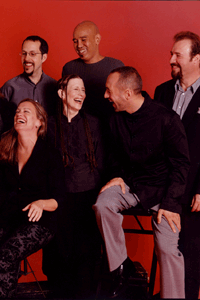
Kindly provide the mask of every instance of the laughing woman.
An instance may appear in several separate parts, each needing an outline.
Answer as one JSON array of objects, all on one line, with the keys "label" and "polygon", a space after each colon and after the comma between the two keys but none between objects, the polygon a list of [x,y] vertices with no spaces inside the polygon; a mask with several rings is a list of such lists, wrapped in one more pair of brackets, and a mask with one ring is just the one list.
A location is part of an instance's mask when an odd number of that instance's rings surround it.
[{"label": "laughing woman", "polygon": [[96,200],[97,195],[102,183],[102,174],[104,167],[104,155],[102,137],[98,119],[85,113],[82,109],[83,102],[86,96],[83,80],[78,75],[69,75],[59,80],[58,85],[59,105],[57,120],[52,120],[49,125],[49,135],[60,151],[62,155],[65,168],[65,185],[66,195],[63,208],[59,219],[60,223],[57,238],[58,251],[59,255],[53,255],[59,257],[59,262],[47,272],[48,278],[52,283],[58,282],[59,286],[63,289],[66,296],[70,288],[73,297],[77,297],[81,299],[87,298],[91,295],[92,283],[94,276],[95,263],[100,251],[100,237],[92,207]]},{"label": "laughing woman", "polygon": [[14,128],[3,135],[0,144],[0,298],[9,298],[14,296],[17,284],[19,268],[21,260],[40,249],[50,241],[54,237],[57,221],[56,210],[63,197],[64,175],[64,169],[62,164],[62,160],[59,153],[48,145],[43,138],[46,134],[47,120],[46,114],[41,105],[29,99],[24,99],[18,106],[14,119]]}]

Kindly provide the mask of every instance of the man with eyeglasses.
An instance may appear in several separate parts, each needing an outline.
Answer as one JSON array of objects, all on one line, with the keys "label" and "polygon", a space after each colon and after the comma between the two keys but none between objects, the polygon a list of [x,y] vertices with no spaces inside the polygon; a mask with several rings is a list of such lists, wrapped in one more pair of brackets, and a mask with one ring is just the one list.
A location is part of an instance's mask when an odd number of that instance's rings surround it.
[{"label": "man with eyeglasses", "polygon": [[45,40],[38,36],[29,36],[22,42],[22,49],[20,53],[22,65],[24,69],[23,73],[9,80],[1,87],[0,91],[4,96],[6,100],[13,103],[17,106],[21,100],[26,98],[30,98],[40,103],[45,109],[49,115],[55,114],[55,105],[57,94],[56,90],[57,90],[56,80],[55,80],[44,73],[42,69],[42,64],[46,61],[48,53],[48,45]]}]

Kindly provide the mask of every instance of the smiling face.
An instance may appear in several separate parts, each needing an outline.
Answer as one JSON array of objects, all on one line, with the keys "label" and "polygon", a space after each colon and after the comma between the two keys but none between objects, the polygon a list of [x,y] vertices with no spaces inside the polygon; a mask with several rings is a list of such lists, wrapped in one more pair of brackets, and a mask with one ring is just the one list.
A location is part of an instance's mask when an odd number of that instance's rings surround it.
[{"label": "smiling face", "polygon": [[100,35],[96,30],[95,26],[90,23],[91,22],[86,23],[78,25],[75,29],[74,32],[73,37],[73,41],[75,50],[79,56],[85,63],[90,64],[99,61],[99,50],[98,48],[100,40]]},{"label": "smiling face", "polygon": [[37,134],[38,130],[41,125],[41,121],[38,119],[35,107],[34,106],[31,102],[26,101],[21,103],[20,103],[16,111],[14,119],[14,127],[15,129],[18,133],[23,131],[32,132]]},{"label": "smiling face", "polygon": [[117,112],[126,110],[125,103],[126,105],[126,102],[124,98],[124,94],[122,90],[118,88],[117,84],[119,79],[119,73],[115,72],[116,73],[111,73],[108,77],[106,83],[106,90],[104,96],[106,98],[111,102],[115,111]]},{"label": "smiling face", "polygon": [[198,65],[196,65],[196,58],[198,57],[194,56],[195,57],[191,58],[191,41],[188,39],[182,39],[184,40],[177,41],[173,46],[171,52],[171,60],[170,58],[171,72],[172,78],[176,79],[180,79],[182,78],[191,76],[196,69],[196,66],[198,69]]},{"label": "smiling face", "polygon": [[59,90],[58,93],[60,97],[61,98],[62,98],[64,106],[66,106],[68,110],[70,110],[71,113],[76,114],[77,114],[82,107],[85,97],[86,97],[84,84],[82,79],[80,78],[73,78],[69,80],[67,87],[67,91]]},{"label": "smiling face", "polygon": [[[35,41],[27,40],[24,43],[23,42],[21,54],[22,53],[21,59],[24,70],[24,71],[28,76],[37,75],[41,75],[42,71],[42,66],[43,62],[47,59],[47,54],[42,54],[40,50],[40,45],[41,45],[40,41]],[[30,56],[29,53],[30,53],[34,54]]]}]

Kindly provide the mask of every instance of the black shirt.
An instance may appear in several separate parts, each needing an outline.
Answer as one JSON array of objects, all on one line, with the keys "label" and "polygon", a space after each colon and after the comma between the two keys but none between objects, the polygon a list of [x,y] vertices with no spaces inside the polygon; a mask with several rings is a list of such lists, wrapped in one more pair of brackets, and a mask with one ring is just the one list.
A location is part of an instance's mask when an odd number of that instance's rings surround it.
[{"label": "black shirt", "polygon": [[[65,182],[66,192],[70,192],[72,193],[88,191],[88,190],[100,188],[102,183],[102,175],[104,168],[104,150],[101,130],[98,119],[88,114],[86,114],[91,132],[97,166],[92,173],[90,165],[87,159],[87,140],[84,127],[82,114],[79,112],[69,123],[68,120],[63,114],[62,117],[61,123],[63,130],[65,147],[70,157],[69,164],[65,169]],[[50,118],[48,126],[48,136],[51,141],[55,143],[55,131],[56,133],[56,146],[60,151],[62,155],[60,136],[59,138],[59,133],[56,127],[56,123],[54,118]]]},{"label": "black shirt", "polygon": [[112,168],[112,178],[121,176],[130,187],[132,192],[136,193],[145,208],[150,208],[161,202],[161,208],[176,212],[180,212],[179,200],[184,191],[186,183],[187,175],[189,168],[189,158],[187,141],[183,126],[178,115],[174,112],[167,109],[163,106],[151,100],[148,95],[144,93],[145,99],[143,104],[138,111],[132,114],[125,112],[114,113],[110,123],[113,140],[115,156]]},{"label": "black shirt", "polygon": [[[58,203],[58,205],[62,203],[64,195],[64,170],[61,157],[57,150],[40,138],[38,138],[31,155],[19,175],[18,164],[2,163],[0,165],[0,225],[3,226],[10,225],[10,223],[16,224],[16,226],[22,224],[31,224],[28,220],[28,211],[22,212],[22,209],[29,204],[34,201],[42,199],[55,199]],[[54,212],[43,211],[42,217],[37,223],[52,230],[56,230],[57,218],[57,210],[53,211]]]}]

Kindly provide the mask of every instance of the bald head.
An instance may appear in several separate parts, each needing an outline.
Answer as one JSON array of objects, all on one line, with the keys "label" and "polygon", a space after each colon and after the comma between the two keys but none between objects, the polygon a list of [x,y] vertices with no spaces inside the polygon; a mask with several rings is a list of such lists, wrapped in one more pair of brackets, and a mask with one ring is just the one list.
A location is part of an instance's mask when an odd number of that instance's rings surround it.
[{"label": "bald head", "polygon": [[82,28],[80,29],[86,28],[90,30],[92,32],[93,32],[94,35],[99,34],[99,30],[97,26],[94,22],[90,21],[84,21],[80,23],[75,27],[73,34],[73,36],[76,30]]},{"label": "bald head", "polygon": [[75,50],[79,56],[85,63],[90,64],[95,63],[99,61],[104,58],[99,53],[99,45],[101,38],[98,27],[97,28],[96,24],[91,21],[83,21],[75,27],[73,34],[73,38],[74,46]]}]

